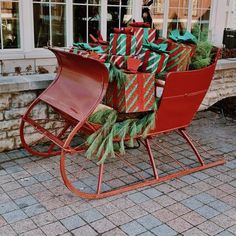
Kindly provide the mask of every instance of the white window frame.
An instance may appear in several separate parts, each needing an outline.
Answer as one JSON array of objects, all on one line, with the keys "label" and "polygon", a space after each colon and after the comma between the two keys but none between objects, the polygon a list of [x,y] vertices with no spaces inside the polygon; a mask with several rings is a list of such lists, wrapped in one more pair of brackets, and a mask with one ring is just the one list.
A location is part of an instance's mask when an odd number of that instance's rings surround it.
[{"label": "white window frame", "polygon": [[[33,0],[19,0],[20,33],[20,41],[21,48],[17,49],[0,49],[0,60],[5,59],[13,59],[36,58],[49,58],[54,56],[50,51],[42,48],[34,48],[34,37],[33,14]],[[235,0],[212,0],[211,4],[211,8],[209,24],[209,38],[214,44],[218,46],[222,46],[223,30],[227,25],[227,14],[230,10],[230,4],[226,4],[229,2],[231,3]],[[66,0],[66,46],[72,45],[73,41],[73,0]],[[107,0],[101,0],[101,33],[105,40],[107,37]],[[142,9],[142,0],[133,0],[132,10],[132,14],[133,18],[137,21],[142,21],[141,15]],[[168,14],[164,14],[163,23],[163,31],[162,36],[166,37],[167,33],[168,18],[169,0],[165,0],[164,5],[164,11]],[[188,13],[188,19],[187,29],[190,30],[191,28],[191,17]],[[192,10],[192,1],[190,0],[188,8],[188,12]]]},{"label": "white window frame", "polygon": [[[0,60],[4,58],[6,54],[7,55],[9,55],[6,57],[14,59],[16,57],[22,57],[23,49],[23,22],[22,7],[23,9],[22,2],[24,1],[16,0],[11,0],[8,2],[18,2],[19,10],[19,25],[20,29],[19,31],[20,43],[20,47],[18,48],[7,49],[3,49],[2,46],[3,40],[2,27],[0,27],[1,33],[1,37],[0,54]],[[0,23],[0,25],[2,21],[0,16]],[[0,2],[3,2],[5,0],[0,0]]]}]

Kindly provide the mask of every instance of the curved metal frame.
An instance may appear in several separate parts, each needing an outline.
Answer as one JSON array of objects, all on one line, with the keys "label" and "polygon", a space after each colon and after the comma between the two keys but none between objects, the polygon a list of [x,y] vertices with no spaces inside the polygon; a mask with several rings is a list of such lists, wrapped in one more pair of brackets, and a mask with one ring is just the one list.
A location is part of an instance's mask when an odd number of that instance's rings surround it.
[{"label": "curved metal frame", "polygon": [[[216,64],[219,51],[213,64],[201,70],[181,72],[172,72],[168,74],[163,94],[159,108],[156,114],[156,127],[149,133],[147,138],[143,140],[139,137],[137,137],[145,147],[148,153],[150,162],[153,172],[153,178],[127,186],[122,187],[105,192],[101,192],[105,164],[100,164],[98,172],[97,190],[93,193],[84,192],[74,186],[72,182],[68,177],[66,169],[66,156],[80,152],[84,152],[86,148],[85,146],[73,148],[70,145],[75,135],[82,130],[86,132],[93,133],[97,128],[87,123],[87,119],[101,101],[106,92],[108,81],[108,74],[104,65],[97,61],[90,59],[85,59],[78,55],[70,54],[57,49],[50,48],[58,58],[59,68],[56,80],[32,103],[24,115],[21,122],[20,129],[20,134],[23,146],[32,154],[46,157],[61,154],[60,165],[61,176],[67,188],[82,198],[96,199],[110,196],[127,191],[154,184],[194,172],[225,163],[223,159],[207,164],[205,164],[196,147],[187,133],[186,128],[191,122],[200,104],[206,93],[212,79]],[[185,139],[192,149],[200,165],[193,168],[186,168],[181,165],[183,169],[175,173],[162,177],[159,176],[150,144],[150,138],[168,132],[176,131]],[[35,123],[28,116],[35,105],[41,100],[54,107],[62,115],[66,122],[64,127],[58,136],[54,136]],[[47,153],[43,153],[33,150],[26,142],[24,136],[24,128],[26,121],[30,124],[37,130],[53,141],[51,147]],[[79,103],[78,105],[67,99],[64,103],[60,104],[57,100],[61,97],[57,93],[64,86],[69,86],[72,80],[74,87],[78,83],[81,92],[73,93],[72,88],[73,99],[78,99]],[[62,136],[73,122],[73,128],[63,143],[60,139],[61,135]],[[92,94],[88,94],[90,90],[88,90],[89,85],[98,85],[91,88],[97,90]],[[89,106],[81,106],[80,103],[87,99],[90,101]],[[52,152],[54,145],[60,146],[61,151]],[[77,59],[83,64],[83,72],[78,62],[69,63]],[[95,68],[99,69],[100,75],[94,72]],[[88,96],[94,95],[94,98],[89,100]],[[181,106],[181,112],[175,108]],[[190,101],[185,101],[187,97]],[[79,67],[74,68],[75,64]],[[76,113],[80,110],[80,114]]]}]

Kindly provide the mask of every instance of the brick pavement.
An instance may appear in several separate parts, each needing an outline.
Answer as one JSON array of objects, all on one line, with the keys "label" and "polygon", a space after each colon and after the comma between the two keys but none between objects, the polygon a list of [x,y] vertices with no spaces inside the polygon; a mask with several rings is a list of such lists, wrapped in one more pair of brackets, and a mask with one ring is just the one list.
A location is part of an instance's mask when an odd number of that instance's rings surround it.
[{"label": "brick pavement", "polygon": [[[225,236],[236,235],[236,128],[236,121],[227,120],[211,112],[200,112],[190,127],[191,133],[198,137],[204,148],[213,154],[222,154],[228,162],[224,165],[185,176],[163,183],[100,200],[85,200],[75,196],[65,188],[60,177],[59,166],[59,157],[44,159],[31,156],[22,149],[0,154],[0,235],[18,235],[31,236],[46,235],[50,236],[63,235],[84,235],[88,236],[99,235],[159,235],[163,236],[174,235],[214,235]],[[120,161],[108,161],[104,189],[108,189],[134,182],[138,180],[137,170],[145,177],[151,177],[151,169],[146,161],[147,157],[143,148],[128,151],[127,159],[136,165],[137,169],[132,169]],[[194,160],[192,154],[176,134],[162,136],[155,140],[171,153],[175,153],[176,159],[182,163],[194,166]],[[164,151],[154,147],[154,154],[159,156],[155,159],[159,167],[159,174],[176,170],[177,165]],[[95,185],[95,180],[93,173],[96,168],[95,162],[90,162],[87,169],[76,184],[81,188],[92,191]],[[68,169],[72,176],[77,170],[79,160],[83,160],[83,156],[68,160]]]}]

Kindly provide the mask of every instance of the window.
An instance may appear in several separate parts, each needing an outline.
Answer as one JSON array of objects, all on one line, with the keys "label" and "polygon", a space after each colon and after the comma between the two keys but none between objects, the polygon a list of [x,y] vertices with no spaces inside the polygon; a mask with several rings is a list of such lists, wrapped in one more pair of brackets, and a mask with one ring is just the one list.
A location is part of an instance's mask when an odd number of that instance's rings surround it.
[{"label": "window", "polygon": [[34,44],[37,49],[44,46],[50,45],[62,47],[66,45],[66,16],[65,11],[66,13],[66,7],[65,0],[33,0],[34,27]]},{"label": "window", "polygon": [[203,41],[206,40],[207,40],[208,36],[209,25],[210,13],[211,0],[196,0],[192,2],[196,2],[197,3],[193,4],[192,18],[191,31],[198,39]]},{"label": "window", "polygon": [[19,48],[21,47],[20,36],[20,30],[19,9],[19,2],[18,0],[12,1],[6,1],[0,0],[0,45],[1,49],[14,49]]},{"label": "window", "polygon": [[142,16],[142,17],[144,21],[149,23],[154,26],[157,30],[159,35],[162,35],[163,31],[164,13],[164,0],[157,0],[155,1],[143,1]]},{"label": "window", "polygon": [[183,33],[184,32],[187,30],[187,26],[188,14],[185,13],[188,12],[188,0],[186,1],[176,0],[178,1],[170,1],[169,5],[168,22],[168,32],[175,29],[179,29],[179,31]]},{"label": "window", "polygon": [[101,1],[99,0],[74,0],[73,3],[73,34],[74,42],[85,42],[89,41],[89,36],[87,35],[92,34],[96,37],[99,29],[100,32],[101,28]]},{"label": "window", "polygon": [[209,22],[210,14],[211,0],[143,0],[142,15],[143,21],[148,22],[155,27],[159,31],[159,35],[166,36],[165,34],[175,29],[179,29],[182,33],[187,30],[192,32],[199,40],[206,40],[208,36]]},{"label": "window", "polygon": [[132,1],[130,0],[108,0],[107,13],[107,34],[109,38],[110,33],[113,32],[113,28],[117,27],[118,28],[127,26],[127,25],[132,19],[132,11],[131,7],[132,5]]}]

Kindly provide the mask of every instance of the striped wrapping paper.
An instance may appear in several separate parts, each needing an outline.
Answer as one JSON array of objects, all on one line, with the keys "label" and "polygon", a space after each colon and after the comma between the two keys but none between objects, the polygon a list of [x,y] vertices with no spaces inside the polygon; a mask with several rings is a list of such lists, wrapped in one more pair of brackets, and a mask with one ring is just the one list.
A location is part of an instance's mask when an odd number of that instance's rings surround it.
[{"label": "striped wrapping paper", "polygon": [[124,55],[122,56],[129,55],[134,55],[136,51],[136,38],[134,35],[128,34],[121,34],[111,33],[110,36],[110,54],[117,55]]},{"label": "striped wrapping paper", "polygon": [[140,112],[152,110],[155,103],[155,78],[154,74],[148,73],[137,73],[133,74],[127,74],[127,79],[125,84],[119,88],[118,87],[116,81],[111,82],[109,84],[105,98],[105,104],[113,108],[119,112],[125,113]]},{"label": "striped wrapping paper", "polygon": [[122,69],[127,69],[127,59],[129,56],[112,55],[111,55],[109,57],[109,61],[117,67],[117,68]]},{"label": "striped wrapping paper", "polygon": [[156,33],[156,29],[145,28],[133,27],[134,31],[134,35],[135,35],[137,39],[136,54],[140,54],[142,50],[142,45],[145,40],[150,41],[148,42],[153,42],[155,41]]},{"label": "striped wrapping paper", "polygon": [[168,40],[168,46],[167,50],[169,51],[169,57],[166,68],[166,71],[170,72],[171,71],[185,71],[187,70],[192,57],[195,51],[195,48],[196,46],[192,44],[188,44],[178,43],[171,40]]},{"label": "striped wrapping paper", "polygon": [[108,55],[104,53],[104,54],[97,53],[89,51],[79,49],[78,47],[71,47],[69,51],[69,52],[80,55],[84,57],[87,57],[99,60],[100,61],[105,61],[103,62],[107,61],[108,57]]},{"label": "striped wrapping paper", "polygon": [[150,50],[143,50],[141,54],[138,55],[138,57],[142,62],[140,69],[142,72],[149,73],[159,73],[165,70],[169,56],[168,54],[164,53],[157,53]]},{"label": "striped wrapping paper", "polygon": [[195,51],[196,47],[196,45],[192,44],[187,44],[176,42],[170,39],[160,38],[154,42],[157,44],[164,43],[168,43],[168,47],[167,49],[169,54],[169,58],[167,63],[166,70],[167,72],[174,71],[185,71],[187,70],[192,57]]}]

